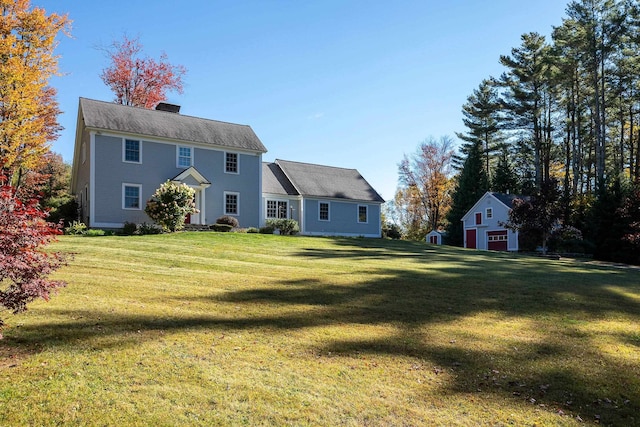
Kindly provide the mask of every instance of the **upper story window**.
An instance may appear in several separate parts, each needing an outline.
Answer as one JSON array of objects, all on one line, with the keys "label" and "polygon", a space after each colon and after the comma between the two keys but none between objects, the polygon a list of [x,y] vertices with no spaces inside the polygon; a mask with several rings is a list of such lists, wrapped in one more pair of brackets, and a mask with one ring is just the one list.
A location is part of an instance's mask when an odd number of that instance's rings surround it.
[{"label": "upper story window", "polygon": [[125,139],[123,142],[123,161],[131,163],[141,163],[141,143],[139,140],[135,140]]},{"label": "upper story window", "polygon": [[481,225],[482,223],[482,216],[481,212],[477,212],[479,213],[475,213],[475,224],[477,225]]},{"label": "upper story window", "polygon": [[364,205],[358,205],[358,223],[367,223],[368,221],[368,206]]},{"label": "upper story window", "polygon": [[492,208],[487,208],[486,211],[486,215],[485,215],[487,219],[492,219],[493,215],[492,212]]},{"label": "upper story window", "polygon": [[235,153],[226,152],[225,155],[225,172],[228,173],[232,173],[236,174],[239,173],[238,155],[239,154]]},{"label": "upper story window", "polygon": [[193,148],[191,147],[177,146],[177,167],[182,168],[190,168],[193,164]]},{"label": "upper story window", "polygon": [[329,213],[329,203],[327,202],[320,202],[319,205],[319,220],[324,221],[329,221],[330,218]]},{"label": "upper story window", "polygon": [[130,184],[124,183],[122,189],[123,187],[122,209],[141,210],[141,185],[137,184]]},{"label": "upper story window", "polygon": [[226,192],[224,193],[225,203],[225,215],[239,215],[239,193]]}]

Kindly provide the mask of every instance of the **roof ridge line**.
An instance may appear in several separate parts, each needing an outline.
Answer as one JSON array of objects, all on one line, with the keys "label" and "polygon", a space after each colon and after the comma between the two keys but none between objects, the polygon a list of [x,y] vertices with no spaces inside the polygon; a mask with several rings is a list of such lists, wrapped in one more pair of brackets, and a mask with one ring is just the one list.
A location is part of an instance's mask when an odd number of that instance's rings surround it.
[{"label": "roof ridge line", "polygon": [[273,163],[273,164],[277,165],[280,170],[284,175],[299,195],[303,195],[303,194],[300,189],[294,182],[284,169],[278,162],[279,159],[275,159]]},{"label": "roof ridge line", "polygon": [[204,117],[199,117],[191,115],[178,113],[174,113],[165,111],[134,106],[99,100],[83,97],[78,97],[82,100],[101,103],[118,107],[130,108],[145,111],[150,111],[160,113],[176,115],[183,117],[190,118],[198,120],[202,120],[226,124],[237,126],[242,126],[251,128],[251,126],[247,124],[235,123],[227,121],[212,119]]},{"label": "roof ridge line", "polygon": [[320,166],[318,167],[329,168],[340,169],[354,171],[358,171],[359,174],[359,172],[357,169],[353,168],[349,168],[337,166],[325,165],[314,163],[295,161],[280,159],[275,159],[276,163],[279,160],[285,162],[294,163],[303,165]]}]

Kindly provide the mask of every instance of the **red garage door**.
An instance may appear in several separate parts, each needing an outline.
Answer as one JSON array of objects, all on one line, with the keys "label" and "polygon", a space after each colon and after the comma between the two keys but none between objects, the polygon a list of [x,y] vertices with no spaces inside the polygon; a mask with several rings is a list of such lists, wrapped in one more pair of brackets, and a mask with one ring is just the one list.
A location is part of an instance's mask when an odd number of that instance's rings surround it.
[{"label": "red garage door", "polygon": [[508,244],[507,246],[508,241],[507,230],[501,230],[497,231],[488,231],[488,249],[496,251],[507,251]]},{"label": "red garage door", "polygon": [[465,232],[466,248],[472,249],[476,249],[477,248],[476,229],[467,229]]}]

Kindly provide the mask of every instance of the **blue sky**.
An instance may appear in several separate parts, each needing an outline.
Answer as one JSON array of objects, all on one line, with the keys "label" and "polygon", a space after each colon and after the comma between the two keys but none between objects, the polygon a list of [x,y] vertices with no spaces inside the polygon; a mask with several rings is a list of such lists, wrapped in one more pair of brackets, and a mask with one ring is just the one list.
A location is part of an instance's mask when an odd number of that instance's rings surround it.
[{"label": "blue sky", "polygon": [[73,21],[71,37],[61,37],[56,53],[60,55],[60,71],[65,75],[52,79],[63,114],[59,118],[65,129],[52,148],[71,163],[79,97],[110,101],[114,97],[98,76],[109,62],[100,48],[124,36],[139,37],[146,54],[157,59],[163,51],[172,63],[187,67],[184,94],[170,93],[168,101],[181,105],[181,114],[250,125],[268,149],[262,160],[282,159],[358,169],[387,201],[392,198],[397,186],[397,166],[404,154],[412,154],[423,139],[463,132],[461,107],[482,79],[504,72],[497,59],[519,45],[521,34],[534,31],[548,36],[553,27],[561,24],[567,2],[563,0],[539,0],[531,3],[519,0],[379,1],[279,1],[157,0],[150,2],[137,0],[100,2],[71,0],[32,0],[32,6],[42,7],[48,12],[67,13]]}]

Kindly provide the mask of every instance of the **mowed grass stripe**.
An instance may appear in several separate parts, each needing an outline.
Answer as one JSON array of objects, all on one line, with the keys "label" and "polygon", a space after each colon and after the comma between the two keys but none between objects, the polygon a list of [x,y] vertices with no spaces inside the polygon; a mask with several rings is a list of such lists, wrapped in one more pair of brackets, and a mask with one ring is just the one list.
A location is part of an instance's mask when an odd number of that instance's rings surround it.
[{"label": "mowed grass stripe", "polygon": [[639,338],[640,288],[637,271],[572,262],[372,239],[313,238],[223,233],[177,233],[172,235],[88,238],[63,236],[55,249],[76,253],[73,261],[54,275],[70,284],[49,302],[35,302],[27,313],[6,318],[10,324],[0,345],[0,425],[506,425],[581,425],[588,424],[637,425],[640,408]]}]

